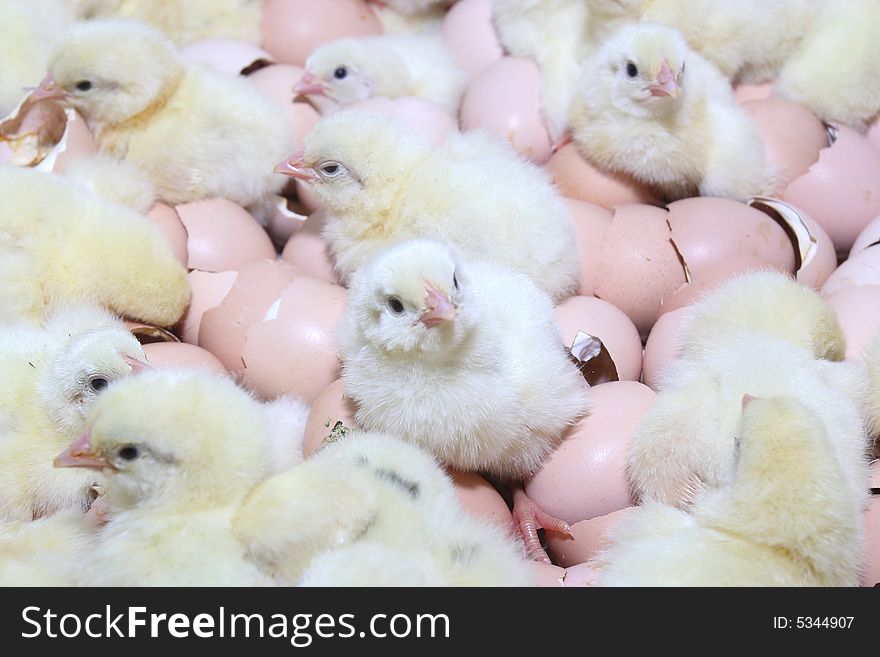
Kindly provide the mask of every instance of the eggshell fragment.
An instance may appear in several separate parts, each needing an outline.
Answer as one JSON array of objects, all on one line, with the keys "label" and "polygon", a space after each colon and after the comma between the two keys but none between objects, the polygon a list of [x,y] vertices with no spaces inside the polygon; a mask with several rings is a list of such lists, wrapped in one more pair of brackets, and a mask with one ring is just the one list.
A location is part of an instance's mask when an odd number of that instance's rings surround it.
[{"label": "eggshell fragment", "polygon": [[610,210],[593,204],[571,199],[564,199],[574,221],[581,272],[579,294],[583,296],[590,296],[594,293],[595,282],[599,274],[599,265],[602,245],[608,228],[611,222],[612,214]]},{"label": "eggshell fragment", "polygon": [[448,11],[442,24],[442,34],[445,44],[453,54],[457,63],[472,79],[503,56],[503,50],[498,41],[492,22],[492,11],[491,0],[459,0]]},{"label": "eggshell fragment", "polygon": [[880,246],[872,246],[852,256],[840,265],[830,276],[821,290],[822,295],[827,297],[842,289],[849,287],[867,285],[880,286]]},{"label": "eggshell fragment", "polygon": [[174,256],[186,267],[188,263],[188,237],[186,229],[180,219],[179,215],[173,207],[162,203],[155,203],[146,216],[153,223],[158,226],[168,241]]},{"label": "eggshell fragment", "polygon": [[327,242],[322,236],[325,214],[318,212],[309,216],[287,242],[281,255],[282,259],[297,266],[306,274],[315,278],[339,285],[339,282],[330,253],[330,248]]},{"label": "eggshell fragment", "polygon": [[536,561],[529,561],[526,565],[532,572],[534,586],[539,587],[551,587],[555,588],[564,586],[564,579],[566,575],[566,570],[558,566]]},{"label": "eggshell fragment", "polygon": [[202,369],[218,374],[227,374],[227,370],[218,359],[206,350],[192,344],[171,342],[161,342],[144,345],[144,351],[150,366],[159,369]]},{"label": "eggshell fragment", "polygon": [[324,444],[341,438],[346,430],[357,428],[354,418],[356,409],[353,401],[344,394],[344,386],[341,380],[336,380],[328,386],[313,401],[304,432],[303,454],[306,459],[320,449]]},{"label": "eggshell fragment", "polygon": [[300,212],[305,209],[297,204],[295,200],[286,198],[282,196],[276,196],[267,220],[266,230],[274,245],[284,245],[290,238],[303,224],[307,220],[307,215]]},{"label": "eggshell fragment", "polygon": [[197,344],[201,321],[205,312],[220,305],[231,289],[238,275],[236,271],[212,272],[203,272],[194,270],[189,272],[188,279],[192,293],[190,304],[180,325],[180,335],[183,341],[190,344]]},{"label": "eggshell fragment", "polygon": [[372,36],[382,34],[383,29],[380,21],[366,3],[359,0],[322,0],[318,2],[311,0],[264,0],[262,14],[262,27],[263,47],[281,63],[303,66],[309,55],[322,44],[339,38]]},{"label": "eggshell fragment", "polygon": [[226,38],[211,38],[185,45],[180,50],[180,54],[185,61],[191,64],[200,64],[220,72],[235,75],[239,75],[255,66],[268,65],[274,61],[273,57],[266,51],[252,44],[234,39]]},{"label": "eggshell fragment", "polygon": [[555,564],[566,568],[589,562],[593,558],[601,551],[609,546],[608,531],[624,517],[633,512],[636,507],[627,507],[608,514],[573,524],[571,528],[574,538],[553,532],[547,532],[548,553]]},{"label": "eggshell fragment", "polygon": [[864,515],[866,539],[863,548],[861,586],[872,587],[880,585],[880,461],[874,461],[870,467],[870,486],[878,492],[872,494],[870,504]]},{"label": "eggshell fragment", "polygon": [[133,320],[126,319],[124,322],[126,327],[138,341],[142,345],[165,342],[180,342],[179,338],[169,331],[163,328]]},{"label": "eggshell fragment", "polygon": [[188,234],[188,262],[190,268],[205,271],[220,271],[236,269],[253,260],[276,257],[275,249],[267,233],[249,213],[235,203],[223,198],[212,198],[176,206],[176,210]]},{"label": "eggshell fragment", "polygon": [[880,243],[880,214],[875,219],[870,222],[862,231],[854,243],[850,253],[850,257],[869,247]]},{"label": "eggshell fragment", "polygon": [[570,143],[557,150],[547,161],[546,166],[558,188],[565,197],[590,203],[611,209],[618,205],[638,203],[659,205],[659,201],[649,188],[624,175],[602,172],[582,157],[574,144]]},{"label": "eggshell fragment", "polygon": [[880,114],[870,125],[867,134],[869,140],[876,148],[880,149]]},{"label": "eggshell fragment", "polygon": [[422,136],[428,144],[435,148],[443,144],[451,133],[458,132],[458,123],[455,117],[438,104],[421,98],[411,97],[401,97],[392,99],[383,97],[374,97],[354,104],[349,108],[353,110],[375,112],[394,118],[407,125]]},{"label": "eggshell fragment", "polygon": [[320,119],[320,114],[309,103],[304,101],[294,102],[293,87],[300,79],[305,71],[302,67],[289,65],[275,64],[260,69],[248,75],[245,79],[255,86],[268,98],[284,109],[293,132],[293,143],[292,152],[302,149],[305,137],[317,123]]},{"label": "eggshell fragment", "polygon": [[568,588],[573,587],[593,587],[598,585],[599,578],[602,572],[590,562],[572,566],[565,569],[565,576],[563,586]]},{"label": "eggshell fragment", "polygon": [[874,285],[862,285],[860,286],[846,287],[824,297],[825,301],[833,308],[837,315],[846,336],[846,359],[851,360],[859,360],[864,350],[868,345],[870,341],[880,330],[880,313],[868,310],[880,308],[880,286]]},{"label": "eggshell fragment", "polygon": [[680,346],[680,336],[689,312],[687,306],[664,313],[654,325],[645,345],[643,361],[642,382],[656,392],[658,384],[665,371],[676,357]]},{"label": "eggshell fragment", "polygon": [[448,473],[451,478],[459,501],[467,513],[473,517],[486,521],[497,527],[506,531],[513,535],[515,526],[511,512],[503,498],[493,486],[485,478],[473,473],[450,470]]},{"label": "eggshell fragment", "polygon": [[649,387],[635,381],[618,381],[594,386],[591,390],[593,405],[591,412],[574,426],[563,443],[550,456],[526,485],[526,494],[544,511],[569,523],[573,523],[607,514],[634,504],[624,472],[626,452],[637,422],[653,403],[655,394]]}]

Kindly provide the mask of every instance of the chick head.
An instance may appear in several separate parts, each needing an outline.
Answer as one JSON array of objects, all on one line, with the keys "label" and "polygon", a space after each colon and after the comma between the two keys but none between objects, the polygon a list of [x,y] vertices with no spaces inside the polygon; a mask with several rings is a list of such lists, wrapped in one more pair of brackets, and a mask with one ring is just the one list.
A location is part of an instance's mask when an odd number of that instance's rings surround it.
[{"label": "chick head", "polygon": [[257,437],[266,435],[265,418],[259,403],[229,379],[198,371],[151,370],[113,384],[100,398],[89,415],[87,431],[54,460],[56,467],[86,467],[101,469],[107,478],[107,504],[117,509],[153,503],[173,503],[208,506],[227,503],[242,496],[269,473],[269,448]]},{"label": "chick head", "polygon": [[430,153],[429,148],[417,133],[399,121],[375,113],[358,111],[343,111],[322,119],[305,138],[304,151],[294,155],[276,169],[280,173],[303,180],[311,185],[329,209],[338,214],[362,217],[366,221],[373,221],[392,212],[395,201],[414,166]]},{"label": "chick head", "polygon": [[184,65],[172,43],[161,32],[141,23],[125,21],[91,21],[74,25],[56,41],[49,60],[47,77],[41,84],[41,90],[52,90],[82,114],[90,124],[117,124],[136,116],[173,93],[184,73]]},{"label": "chick head", "polygon": [[685,62],[688,50],[686,43],[678,31],[665,26],[648,23],[635,23],[622,28],[603,45],[593,62],[585,71],[585,75],[598,77],[598,86],[609,96],[608,101],[621,111],[637,117],[647,117],[668,114],[679,105],[684,82]]},{"label": "chick head", "polygon": [[330,42],[320,47],[311,54],[306,63],[306,71],[302,78],[294,87],[294,92],[299,95],[323,97],[340,106],[346,106],[370,98],[373,90],[373,81],[368,71],[369,57],[368,46],[358,39],[338,39]]},{"label": "chick head", "polygon": [[386,249],[354,274],[350,289],[349,319],[367,340],[388,352],[419,353],[445,353],[465,339],[474,321],[473,314],[466,305],[468,281],[451,249],[443,243],[421,239],[401,242]]}]

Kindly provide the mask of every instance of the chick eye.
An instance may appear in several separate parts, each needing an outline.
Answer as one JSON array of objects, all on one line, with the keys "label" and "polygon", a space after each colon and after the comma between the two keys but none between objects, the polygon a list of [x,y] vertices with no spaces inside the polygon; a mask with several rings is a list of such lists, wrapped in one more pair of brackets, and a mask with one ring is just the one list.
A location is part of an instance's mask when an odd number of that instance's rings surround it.
[{"label": "chick eye", "polygon": [[134,445],[125,445],[117,450],[117,455],[122,459],[128,461],[132,461],[138,458],[140,454],[139,448]]},{"label": "chick eye", "polygon": [[109,383],[108,379],[99,376],[93,378],[89,380],[89,384],[93,391],[100,392],[104,390],[108,387]]},{"label": "chick eye", "polygon": [[340,80],[345,79],[348,72],[345,66],[341,66],[336,68],[333,75],[335,79]]},{"label": "chick eye", "polygon": [[635,78],[638,74],[638,69],[636,65],[632,61],[628,61],[626,65],[626,72],[629,78]]},{"label": "chick eye", "polygon": [[75,87],[76,90],[85,92],[90,90],[93,86],[91,82],[87,80],[83,80],[76,83]]},{"label": "chick eye", "polygon": [[386,303],[391,312],[395,315],[399,315],[403,314],[404,310],[404,306],[402,302],[398,297],[394,296],[390,296],[386,299]]},{"label": "chick eye", "polygon": [[459,290],[459,283],[456,275],[454,273],[453,276],[453,285],[455,290]]},{"label": "chick eye", "polygon": [[331,163],[333,164],[328,164],[321,167],[321,171],[325,174],[329,176],[334,176],[338,174],[340,170],[340,166],[335,163]]}]

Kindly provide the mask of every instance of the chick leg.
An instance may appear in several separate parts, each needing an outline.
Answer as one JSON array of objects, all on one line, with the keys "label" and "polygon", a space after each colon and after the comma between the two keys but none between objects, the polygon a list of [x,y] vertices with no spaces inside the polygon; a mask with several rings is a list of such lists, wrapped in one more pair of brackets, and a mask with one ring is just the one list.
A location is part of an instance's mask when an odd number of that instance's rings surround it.
[{"label": "chick leg", "polygon": [[534,560],[547,563],[551,563],[550,559],[540,542],[536,531],[540,528],[561,533],[573,538],[573,534],[568,523],[549,515],[537,506],[526,494],[522,487],[517,487],[513,492],[513,516],[517,527],[524,542],[527,556]]}]

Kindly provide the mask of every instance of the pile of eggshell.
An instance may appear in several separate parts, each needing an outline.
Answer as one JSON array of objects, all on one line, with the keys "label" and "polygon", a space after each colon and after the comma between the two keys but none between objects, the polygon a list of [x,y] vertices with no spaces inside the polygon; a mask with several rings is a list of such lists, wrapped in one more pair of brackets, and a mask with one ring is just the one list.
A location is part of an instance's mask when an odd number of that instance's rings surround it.
[{"label": "pile of eggshell", "polygon": [[[492,27],[489,0],[460,0],[448,11],[442,27],[443,38],[470,79],[458,118],[420,98],[370,99],[360,106],[401,118],[438,145],[454,129],[486,128],[509,140],[526,158],[547,167],[575,216],[582,267],[579,293],[556,308],[562,337],[569,348],[581,332],[599,339],[613,366],[604,368],[592,390],[593,408],[526,486],[526,493],[545,511],[571,523],[574,539],[548,533],[546,546],[555,565],[534,564],[542,585],[590,585],[596,574],[586,563],[603,545],[605,529],[634,506],[623,473],[624,456],[635,425],[654,400],[653,387],[674,355],[685,310],[705,291],[733,274],[758,268],[777,269],[818,290],[837,311],[849,341],[848,357],[857,359],[868,338],[880,331],[880,121],[865,136],[845,126],[826,126],[801,106],[769,97],[769,85],[737,88],[737,97],[760,125],[773,163],[795,175],[778,199],[756,199],[748,204],[713,198],[690,198],[660,208],[648,190],[628,178],[603,174],[583,160],[572,143],[554,152],[539,109],[540,71],[533,62],[505,56]],[[219,198],[175,206],[156,204],[148,215],[165,232],[178,258],[188,267],[193,296],[187,316],[170,331],[135,325],[153,365],[190,364],[228,372],[265,399],[293,393],[313,405],[304,440],[306,457],[336,436],[337,426],[354,427],[353,410],[340,382],[334,332],[346,303],[346,292],[337,279],[321,231],[321,204],[298,180],[289,185],[266,229],[235,203]],[[184,57],[245,78],[286,109],[299,145],[320,117],[312,106],[291,94],[309,54],[321,44],[339,37],[380,35],[382,24],[363,0],[265,0],[262,48],[222,38],[184,46]],[[60,172],[68,160],[96,149],[83,120],[74,113],[42,101],[21,108],[2,124],[5,133],[22,131],[52,115],[55,122],[38,168]],[[451,473],[466,509],[506,528],[514,527],[508,505],[491,484],[475,474]],[[880,500],[876,496],[869,511],[864,584],[880,583]],[[16,154],[0,141],[0,160],[15,160]],[[873,486],[880,486],[880,464],[873,463]]]}]

